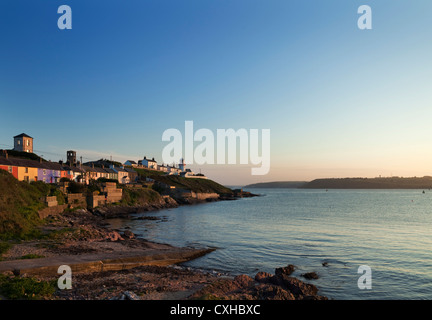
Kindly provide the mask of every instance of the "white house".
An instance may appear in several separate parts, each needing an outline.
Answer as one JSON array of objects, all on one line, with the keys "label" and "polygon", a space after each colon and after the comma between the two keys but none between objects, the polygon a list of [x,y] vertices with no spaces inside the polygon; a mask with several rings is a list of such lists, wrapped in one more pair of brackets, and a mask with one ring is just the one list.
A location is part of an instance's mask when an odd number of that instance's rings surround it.
[{"label": "white house", "polygon": [[151,160],[146,158],[145,156],[144,159],[142,161],[142,165],[147,168],[156,170],[158,169],[157,165],[157,161],[155,161],[153,157]]},{"label": "white house", "polygon": [[137,167],[137,163],[135,161],[131,160],[127,160],[124,164],[126,166],[128,166]]},{"label": "white house", "polygon": [[178,175],[182,172],[181,171],[180,169],[175,167],[176,166],[167,166],[168,171],[169,175]]},{"label": "white house", "polygon": [[166,165],[162,164],[163,165],[158,165],[158,171],[167,172],[168,172],[168,167]]}]

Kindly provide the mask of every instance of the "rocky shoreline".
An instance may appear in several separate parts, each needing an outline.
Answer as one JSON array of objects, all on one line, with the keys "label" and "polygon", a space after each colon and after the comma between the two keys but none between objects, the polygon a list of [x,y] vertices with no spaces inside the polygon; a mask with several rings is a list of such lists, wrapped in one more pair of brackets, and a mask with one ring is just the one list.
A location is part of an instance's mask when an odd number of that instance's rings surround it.
[{"label": "rocky shoreline", "polygon": [[[179,206],[176,202],[166,198],[164,203],[136,207],[116,206],[99,207],[91,211],[85,209],[69,210],[60,215],[49,217],[44,225],[40,227],[40,232],[45,236],[38,239],[11,244],[11,248],[0,257],[0,272],[9,277],[34,277],[39,281],[55,281],[60,276],[56,273],[38,272],[37,268],[30,274],[21,271],[19,267],[12,270],[5,270],[6,263],[20,263],[24,266],[25,257],[30,257],[34,259],[30,264],[44,261],[74,257],[84,260],[91,257],[118,257],[121,263],[114,263],[108,268],[100,270],[82,268],[73,274],[73,287],[70,291],[56,289],[54,294],[43,299],[78,300],[104,300],[108,299],[161,300],[205,299],[278,300],[303,300],[308,299],[321,300],[326,298],[318,295],[318,289],[313,285],[289,276],[295,267],[276,268],[274,275],[260,272],[253,278],[246,275],[231,277],[224,275],[181,267],[177,263],[196,258],[214,250],[210,248],[195,252],[186,252],[192,248],[177,248],[169,245],[150,242],[136,237],[133,233],[128,230],[121,232],[109,228],[108,218],[129,217],[130,214]],[[123,258],[132,253],[139,255],[151,255],[148,261],[128,265]]]}]

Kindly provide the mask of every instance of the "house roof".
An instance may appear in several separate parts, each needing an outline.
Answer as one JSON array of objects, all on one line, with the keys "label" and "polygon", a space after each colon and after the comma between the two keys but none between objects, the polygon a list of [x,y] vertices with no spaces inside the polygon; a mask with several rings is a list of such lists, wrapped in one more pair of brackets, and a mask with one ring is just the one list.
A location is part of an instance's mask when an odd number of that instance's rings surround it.
[{"label": "house roof", "polygon": [[24,133],[21,134],[16,136],[14,136],[14,138],[25,137],[33,139],[32,137]]},{"label": "house roof", "polygon": [[56,170],[60,170],[58,171],[64,170],[62,166],[58,163],[54,162],[43,162],[27,159],[10,157],[7,159],[3,157],[0,157],[0,164],[4,165],[20,167],[27,167],[43,169]]},{"label": "house roof", "polygon": [[79,172],[81,173],[85,171],[79,168],[80,167],[70,166],[63,166],[63,169],[68,171]]},{"label": "house roof", "polygon": [[132,164],[136,164],[136,162],[132,160],[128,160],[125,162],[128,162]]}]

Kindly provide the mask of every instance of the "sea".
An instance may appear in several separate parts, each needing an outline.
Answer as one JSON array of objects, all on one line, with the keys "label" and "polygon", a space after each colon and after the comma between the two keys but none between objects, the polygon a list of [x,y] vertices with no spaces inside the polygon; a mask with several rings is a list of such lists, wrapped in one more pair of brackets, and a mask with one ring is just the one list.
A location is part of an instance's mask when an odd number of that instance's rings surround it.
[{"label": "sea", "polygon": [[[154,220],[115,219],[111,221],[113,227],[123,230],[127,228],[139,236],[151,241],[179,246],[199,248],[212,247],[217,249],[203,257],[182,264],[187,267],[231,275],[247,274],[253,277],[259,271],[274,273],[275,268],[292,264],[296,266],[293,276],[318,286],[318,294],[337,300],[432,300],[432,190],[351,190],[271,189],[248,189],[259,196],[229,201],[220,201],[136,214],[136,216],[151,216],[159,218]],[[308,272],[316,272],[320,278],[314,280],[304,280],[301,275]]]}]

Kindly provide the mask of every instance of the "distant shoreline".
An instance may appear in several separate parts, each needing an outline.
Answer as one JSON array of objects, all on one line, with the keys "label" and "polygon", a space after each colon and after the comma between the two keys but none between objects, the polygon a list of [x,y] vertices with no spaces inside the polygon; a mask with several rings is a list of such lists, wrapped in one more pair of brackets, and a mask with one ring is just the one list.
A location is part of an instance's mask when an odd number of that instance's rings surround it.
[{"label": "distant shoreline", "polygon": [[285,188],[308,189],[424,189],[432,189],[432,176],[425,176],[423,177],[407,177],[363,178],[336,178],[316,179],[310,182],[302,181],[280,181],[260,183],[250,184],[243,187],[244,188]]}]

